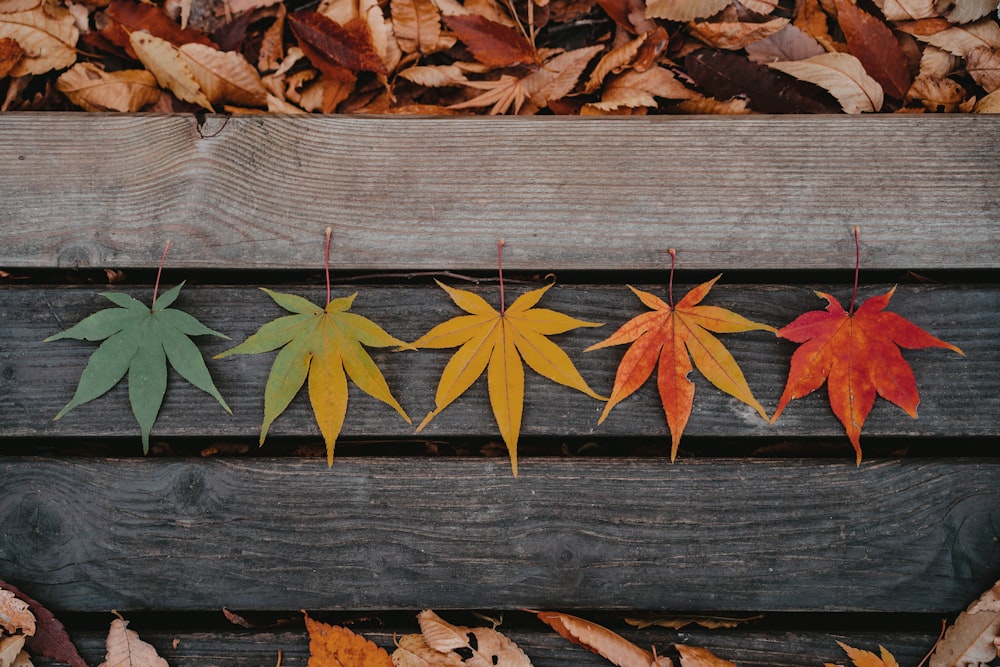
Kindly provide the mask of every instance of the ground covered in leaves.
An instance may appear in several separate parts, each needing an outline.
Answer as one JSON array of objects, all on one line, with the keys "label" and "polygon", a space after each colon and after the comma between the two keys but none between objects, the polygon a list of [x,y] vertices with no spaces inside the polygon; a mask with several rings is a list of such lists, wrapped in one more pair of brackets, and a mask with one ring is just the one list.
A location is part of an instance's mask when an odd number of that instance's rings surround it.
[{"label": "ground covered in leaves", "polygon": [[475,114],[816,113],[1000,111],[1000,33],[995,0],[805,0],[320,0],[80,0],[0,0],[0,110],[27,110],[279,112]]}]

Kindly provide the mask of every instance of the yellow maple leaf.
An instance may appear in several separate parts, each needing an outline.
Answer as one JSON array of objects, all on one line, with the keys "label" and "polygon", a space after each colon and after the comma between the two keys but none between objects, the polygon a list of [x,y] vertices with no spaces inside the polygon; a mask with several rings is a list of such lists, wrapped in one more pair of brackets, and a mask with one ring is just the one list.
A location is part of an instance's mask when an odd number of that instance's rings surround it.
[{"label": "yellow maple leaf", "polygon": [[496,420],[509,452],[513,474],[517,476],[517,444],[522,416],[524,392],[524,373],[522,360],[539,374],[555,382],[571,387],[599,400],[607,400],[591,390],[566,353],[546,337],[581,327],[594,327],[602,324],[581,321],[554,310],[534,307],[551,285],[522,294],[507,308],[498,311],[481,297],[471,292],[450,287],[437,282],[468,315],[458,316],[436,326],[412,344],[416,348],[459,348],[444,369],[436,393],[436,408],[428,414],[417,428],[418,433],[439,413],[468,389],[486,369],[490,400]]}]

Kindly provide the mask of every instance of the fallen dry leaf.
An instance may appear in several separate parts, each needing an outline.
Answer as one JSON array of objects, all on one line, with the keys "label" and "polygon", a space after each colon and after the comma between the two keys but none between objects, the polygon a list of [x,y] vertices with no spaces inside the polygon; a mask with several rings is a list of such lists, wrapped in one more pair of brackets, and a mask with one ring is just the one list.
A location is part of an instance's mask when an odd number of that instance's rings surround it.
[{"label": "fallen dry leaf", "polygon": [[36,619],[29,609],[29,604],[19,598],[11,590],[0,589],[0,625],[8,635],[20,634],[26,636],[31,636],[35,634],[36,626]]},{"label": "fallen dry leaf", "polygon": [[508,67],[518,65],[537,65],[541,63],[538,53],[528,40],[511,28],[479,15],[469,14],[465,15],[443,15],[444,24],[463,42],[478,61],[493,67]]},{"label": "fallen dry leaf", "polygon": [[990,94],[1000,88],[1000,49],[983,46],[972,49],[966,55],[966,71],[971,75],[973,79]]},{"label": "fallen dry leaf", "polygon": [[878,82],[885,94],[897,99],[903,99],[912,82],[907,60],[896,38],[889,27],[879,19],[865,11],[848,0],[836,0],[838,22],[844,34],[848,48],[848,52],[859,60],[868,74]]},{"label": "fallen dry leaf", "polygon": [[745,47],[750,60],[756,63],[766,63],[784,60],[801,60],[826,52],[816,39],[801,30],[793,24],[788,24],[773,35],[750,44]]},{"label": "fallen dry leaf", "polygon": [[423,610],[417,617],[423,639],[429,647],[443,654],[461,655],[463,664],[469,667],[533,667],[526,654],[510,639],[494,629],[456,626],[446,622],[431,610]]},{"label": "fallen dry leaf", "polygon": [[991,588],[958,616],[954,623],[947,631],[930,658],[929,667],[977,667],[988,664],[998,657],[998,651],[995,642],[1000,633],[1000,581]]},{"label": "fallen dry leaf", "polygon": [[15,635],[17,636],[0,637],[0,667],[11,667],[21,654],[25,641],[25,635]]},{"label": "fallen dry leaf", "polygon": [[581,75],[595,55],[604,48],[600,46],[590,46],[562,53],[545,61],[544,65],[521,80],[524,91],[533,104],[540,108],[546,107],[550,101],[562,99],[574,89]]},{"label": "fallen dry leaf", "polygon": [[102,111],[137,112],[147,106],[153,104],[159,99],[161,91],[153,74],[145,70],[121,70],[109,72],[91,62],[79,62],[57,78],[57,88],[75,104],[86,110],[97,112]]},{"label": "fallen dry leaf", "polygon": [[974,109],[976,113],[989,114],[996,114],[1000,113],[1000,91],[996,91],[984,97],[977,102]]},{"label": "fallen dry leaf", "polygon": [[430,0],[391,0],[390,7],[392,17],[394,34],[403,52],[429,54],[438,50],[442,47],[440,13],[436,5]]},{"label": "fallen dry leaf", "polygon": [[137,633],[127,629],[128,622],[121,618],[116,618],[111,624],[106,642],[106,660],[98,667],[169,667],[167,662],[158,655],[154,647],[140,639]]},{"label": "fallen dry leaf", "polygon": [[738,21],[716,22],[692,22],[689,27],[691,35],[710,46],[723,49],[732,50],[742,49],[748,45],[771,36],[790,24],[787,18],[775,18],[762,23],[754,23]]},{"label": "fallen dry leaf", "polygon": [[950,113],[962,110],[966,100],[966,93],[963,87],[955,81],[946,77],[929,76],[921,74],[916,77],[906,96],[907,100],[914,100],[920,102],[928,111]]},{"label": "fallen dry leaf", "polygon": [[37,601],[26,595],[11,584],[0,580],[0,590],[9,591],[28,604],[29,608],[36,620],[35,633],[26,640],[26,647],[35,655],[47,657],[69,665],[73,667],[87,667],[86,663],[79,654],[64,627],[55,616]]},{"label": "fallen dry leaf", "polygon": [[820,86],[832,94],[838,101],[845,112],[851,114],[879,111],[883,103],[883,91],[879,83],[866,72],[862,64],[855,56],[844,53],[826,53],[803,60],[770,63],[769,67],[777,69],[797,78]]},{"label": "fallen dry leaf", "polygon": [[178,99],[198,105],[214,113],[212,105],[201,88],[198,82],[178,48],[168,41],[159,38],[145,31],[132,32],[130,36],[131,47],[145,67],[153,74],[160,85],[173,93]]},{"label": "fallen dry leaf", "polygon": [[[844,643],[837,641],[838,644],[848,655],[855,667],[899,667],[898,663],[892,654],[882,646],[879,646],[880,654],[878,655],[868,651],[854,648]],[[828,663],[824,667],[840,667]]]},{"label": "fallen dry leaf", "polygon": [[732,0],[647,0],[646,16],[650,18],[660,18],[669,20],[686,22],[715,15],[732,4]]},{"label": "fallen dry leaf", "polygon": [[875,4],[880,8],[884,17],[891,21],[911,21],[939,16],[935,0],[875,0]]},{"label": "fallen dry leaf", "polygon": [[686,87],[671,71],[661,67],[656,67],[643,71],[629,70],[613,79],[605,85],[601,101],[587,105],[603,111],[615,110],[624,107],[657,107],[657,98],[677,100],[694,99],[701,96],[697,93]]},{"label": "fallen dry leaf", "polygon": [[393,667],[393,661],[390,657],[389,653],[364,637],[346,628],[315,621],[304,612],[305,624],[310,638],[309,647],[310,654],[307,667]]},{"label": "fallen dry leaf", "polygon": [[938,2],[938,6],[951,7],[945,17],[952,23],[961,24],[968,23],[979,19],[993,11],[997,10],[997,0],[951,0],[948,2]]},{"label": "fallen dry leaf", "polygon": [[0,38],[0,80],[7,76],[10,72],[21,59],[25,53],[16,40],[8,37]]},{"label": "fallen dry leaf", "polygon": [[0,39],[5,38],[15,40],[24,53],[10,68],[8,75],[12,77],[41,74],[54,70],[63,69],[73,64],[77,59],[76,45],[80,34],[74,18],[68,10],[60,6],[47,7],[40,5],[32,10],[4,13],[0,13]]},{"label": "fallen dry leaf", "polygon": [[981,47],[1000,48],[1000,26],[994,20],[986,19],[975,23],[967,25],[955,26],[928,35],[914,34],[918,39],[955,55],[963,57],[973,49]]},{"label": "fallen dry leaf", "polygon": [[746,617],[739,617],[708,615],[678,615],[676,616],[660,616],[649,618],[626,618],[625,622],[640,629],[656,626],[679,630],[691,625],[696,625],[708,629],[736,628],[744,624],[763,619],[764,615],[757,615]]},{"label": "fallen dry leaf", "polygon": [[267,92],[256,69],[238,52],[224,52],[207,45],[195,43],[188,43],[179,47],[180,54],[207,99],[213,104],[232,104],[253,107],[265,106]]},{"label": "fallen dry leaf", "polygon": [[460,655],[454,652],[442,653],[428,646],[422,635],[416,634],[411,634],[400,637],[396,644],[396,648],[391,657],[394,667],[465,667],[465,663]]},{"label": "fallen dry leaf", "polygon": [[311,10],[304,10],[289,14],[287,20],[301,47],[313,65],[332,78],[350,82],[358,72],[370,72],[385,75],[387,70],[375,47],[369,26],[363,19],[357,18],[341,25],[324,15]]},{"label": "fallen dry leaf", "polygon": [[551,627],[562,637],[584,647],[608,660],[619,667],[650,667],[654,659],[652,652],[638,646],[616,633],[604,627],[573,615],[547,611],[540,611],[535,613],[539,619]]}]

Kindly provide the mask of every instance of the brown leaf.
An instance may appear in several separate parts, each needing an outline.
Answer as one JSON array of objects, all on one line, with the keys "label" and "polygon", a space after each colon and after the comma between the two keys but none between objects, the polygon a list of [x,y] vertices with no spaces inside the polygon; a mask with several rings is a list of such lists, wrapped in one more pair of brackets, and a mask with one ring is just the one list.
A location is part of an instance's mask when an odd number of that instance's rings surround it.
[{"label": "brown leaf", "polygon": [[27,647],[33,654],[50,658],[67,664],[73,667],[87,667],[85,661],[81,658],[63,625],[56,619],[54,615],[38,602],[25,594],[12,585],[0,580],[0,589],[10,591],[27,603],[36,620],[36,630],[33,636],[29,637],[26,643]]},{"label": "brown leaf", "polygon": [[1000,24],[988,19],[973,24],[958,26],[954,26],[928,36],[914,35],[919,39],[958,56],[964,56],[975,48],[982,47],[1000,48]]},{"label": "brown leaf", "polygon": [[140,639],[137,633],[127,629],[128,622],[118,617],[111,624],[106,642],[106,660],[98,667],[169,667],[167,662],[157,654],[155,648]]},{"label": "brown leaf", "polygon": [[492,629],[455,626],[446,622],[429,609],[419,613],[417,618],[426,644],[440,653],[455,654],[458,649],[469,657],[463,656],[463,664],[469,667],[531,667],[531,662],[519,647],[504,635]]},{"label": "brown leaf", "polygon": [[546,61],[544,65],[530,74],[522,80],[522,86],[533,104],[540,108],[546,107],[550,101],[560,99],[571,93],[584,70],[597,53],[603,50],[602,46],[596,45],[562,53]]},{"label": "brown leaf", "polygon": [[897,99],[904,97],[912,82],[907,61],[892,31],[879,19],[863,10],[848,0],[836,0],[838,21],[845,36],[849,53],[859,60],[868,74],[880,84],[885,94]]},{"label": "brown leaf", "polygon": [[396,649],[391,657],[395,667],[465,667],[462,657],[454,652],[442,653],[428,646],[422,635],[416,634],[402,636],[398,641]]},{"label": "brown leaf", "polygon": [[778,32],[789,23],[788,19],[776,18],[763,23],[754,23],[737,21],[715,22],[694,22],[689,25],[690,34],[701,41],[712,47],[730,50],[742,49],[748,45],[771,36]]},{"label": "brown leaf", "polygon": [[620,667],[650,667],[654,658],[652,653],[638,646],[616,633],[602,626],[572,615],[555,612],[536,612],[539,619],[551,627],[562,637],[586,648]]},{"label": "brown leaf", "polygon": [[161,93],[153,74],[145,70],[123,70],[108,72],[90,62],[80,62],[65,72],[56,81],[57,89],[68,97],[73,104],[92,112],[136,112],[158,100]]},{"label": "brown leaf", "polygon": [[825,53],[825,49],[815,39],[792,24],[788,24],[782,29],[767,38],[748,44],[745,48],[751,61],[757,63],[765,63],[787,60],[800,60]]},{"label": "brown leaf", "polygon": [[746,617],[741,617],[706,615],[677,615],[675,616],[660,616],[652,618],[625,618],[626,623],[641,629],[655,626],[679,630],[691,625],[696,625],[708,629],[736,628],[744,624],[764,618],[762,614]]},{"label": "brown leaf", "polygon": [[749,114],[753,112],[747,107],[747,101],[742,98],[734,98],[722,101],[712,97],[705,97],[696,99],[682,101],[676,105],[676,109],[682,113],[689,114],[737,115]]},{"label": "brown leaf", "polygon": [[429,54],[438,50],[441,36],[440,12],[431,0],[391,0],[390,5],[393,23],[393,30],[403,52]]},{"label": "brown leaf", "polygon": [[482,81],[467,81],[464,85],[471,88],[486,91],[479,95],[460,103],[450,105],[449,109],[464,109],[491,106],[490,115],[501,115],[506,113],[513,107],[515,114],[519,113],[528,96],[523,87],[522,80],[516,76],[504,74],[499,79]]},{"label": "brown leaf", "polygon": [[966,59],[966,69],[973,79],[989,93],[1000,89],[1000,49],[983,46],[975,48],[968,52]]},{"label": "brown leaf", "polygon": [[685,22],[714,15],[732,4],[732,0],[648,0],[647,5],[646,16],[650,18],[660,18],[675,21],[681,21]]},{"label": "brown leaf", "polygon": [[192,42],[216,46],[201,30],[183,29],[158,6],[147,3],[140,3],[129,0],[111,0],[110,4],[103,15],[112,20],[101,32],[104,37],[118,46],[125,48],[131,57],[136,57],[130,43],[130,34],[141,30],[177,46]]},{"label": "brown leaf", "polygon": [[178,99],[195,104],[214,112],[213,108],[177,47],[172,44],[145,31],[136,31],[131,34],[130,41],[133,50],[143,64],[155,77],[159,85],[171,91]]},{"label": "brown leaf", "polygon": [[239,52],[224,52],[202,44],[190,43],[181,46],[178,50],[209,101],[214,104],[226,103],[252,107],[262,107],[266,105],[266,92],[257,71]]},{"label": "brown leaf", "polygon": [[309,646],[310,655],[307,667],[341,667],[345,665],[352,667],[393,667],[393,662],[388,653],[369,640],[343,627],[331,625],[313,620],[303,611],[310,640]]},{"label": "brown leaf", "polygon": [[845,112],[851,114],[879,111],[883,102],[883,92],[881,86],[867,73],[859,60],[850,54],[840,53],[826,53],[805,60],[773,63],[768,66],[778,69],[799,79],[818,85],[831,93],[840,103]]},{"label": "brown leaf", "polygon": [[650,33],[645,33],[605,53],[594,68],[584,89],[588,94],[601,88],[605,78],[609,73],[621,71],[632,63]]},{"label": "brown leaf", "polygon": [[329,76],[338,80],[349,81],[355,73],[366,71],[384,75],[388,73],[383,62],[374,47],[368,24],[360,19],[353,19],[342,26],[316,11],[304,10],[288,15],[288,21],[303,50],[315,66]]},{"label": "brown leaf", "polygon": [[907,94],[905,99],[919,101],[928,111],[948,113],[959,111],[966,98],[966,92],[962,86],[950,78],[918,75]]},{"label": "brown leaf", "polygon": [[963,24],[978,20],[992,11],[997,9],[997,0],[953,0],[943,5],[952,7],[945,17],[952,23]]},{"label": "brown leaf", "polygon": [[36,625],[36,619],[29,609],[28,603],[18,598],[11,590],[0,589],[0,626],[10,635],[19,634],[27,636],[35,635]]},{"label": "brown leaf", "polygon": [[14,67],[21,59],[25,53],[16,40],[11,38],[0,38],[0,79],[5,78]]},{"label": "brown leaf", "polygon": [[985,665],[998,657],[994,642],[1000,632],[1000,581],[962,612],[948,630],[930,658],[929,667],[970,667]]},{"label": "brown leaf", "polygon": [[707,649],[700,647],[677,644],[673,645],[680,655],[680,667],[736,667],[735,663],[721,658],[715,655]]},{"label": "brown leaf", "polygon": [[468,80],[461,68],[456,65],[427,65],[410,67],[399,72],[399,76],[421,86],[428,87],[454,86],[467,84]]},{"label": "brown leaf", "polygon": [[25,635],[16,635],[18,636],[0,637],[0,667],[11,667],[20,654],[25,643]]},{"label": "brown leaf", "polygon": [[975,113],[988,114],[1000,114],[1000,90],[987,95],[978,101],[974,109]]},{"label": "brown leaf", "polygon": [[883,15],[887,20],[895,22],[916,20],[930,18],[938,16],[935,0],[876,0],[875,4],[879,6]]},{"label": "brown leaf", "polygon": [[683,100],[698,98],[699,94],[682,84],[671,71],[661,67],[655,67],[643,72],[630,70],[616,77],[604,87],[602,98],[600,102],[593,103],[589,106],[605,111],[626,107],[657,107],[656,98]]},{"label": "brown leaf", "polygon": [[0,39],[6,38],[15,40],[25,54],[10,67],[8,75],[12,77],[41,74],[54,70],[66,68],[73,64],[77,58],[76,45],[79,35],[74,18],[68,10],[60,6],[48,8],[41,5],[28,11],[0,13]]},{"label": "brown leaf", "polygon": [[528,40],[511,28],[477,15],[444,15],[443,20],[447,27],[466,45],[477,60],[493,67],[508,67],[518,65],[537,65],[541,62],[537,52]]},{"label": "brown leaf", "polygon": [[42,4],[42,0],[0,0],[0,13],[8,13],[28,11],[40,6]]},{"label": "brown leaf", "polygon": [[815,39],[828,51],[836,51],[834,41],[830,34],[827,16],[820,5],[819,0],[796,0],[794,25]]}]

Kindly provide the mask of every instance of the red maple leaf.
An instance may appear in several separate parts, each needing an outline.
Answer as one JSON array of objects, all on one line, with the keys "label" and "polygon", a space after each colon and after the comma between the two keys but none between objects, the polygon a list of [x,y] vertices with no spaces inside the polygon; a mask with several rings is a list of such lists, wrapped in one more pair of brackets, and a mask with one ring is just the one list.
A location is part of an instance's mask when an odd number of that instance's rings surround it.
[{"label": "red maple leaf", "polygon": [[854,312],[847,312],[832,295],[816,292],[829,303],[825,310],[809,311],[778,331],[778,336],[802,344],[793,354],[787,383],[771,421],[775,421],[791,400],[803,397],[827,383],[831,407],[844,426],[860,463],[862,454],[859,439],[862,426],[874,403],[876,394],[900,407],[914,418],[919,399],[915,376],[898,348],[914,349],[941,347],[963,354],[959,348],[937,338],[895,313],[885,311],[895,287],[887,293],[869,298]]}]

